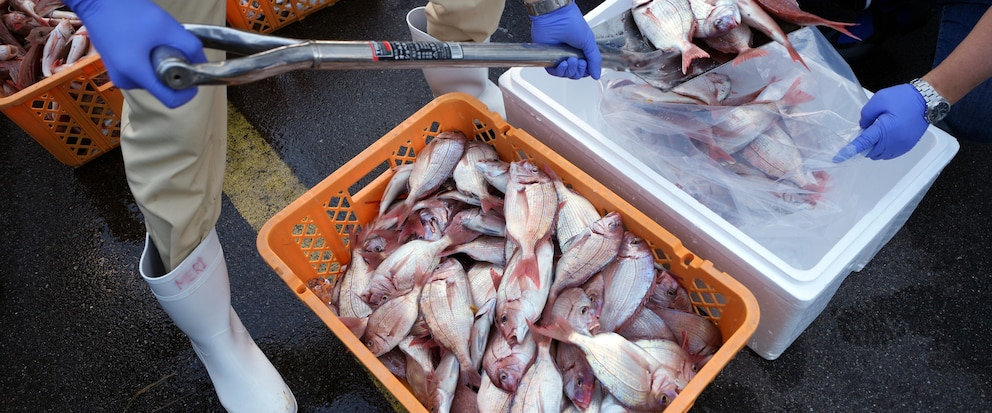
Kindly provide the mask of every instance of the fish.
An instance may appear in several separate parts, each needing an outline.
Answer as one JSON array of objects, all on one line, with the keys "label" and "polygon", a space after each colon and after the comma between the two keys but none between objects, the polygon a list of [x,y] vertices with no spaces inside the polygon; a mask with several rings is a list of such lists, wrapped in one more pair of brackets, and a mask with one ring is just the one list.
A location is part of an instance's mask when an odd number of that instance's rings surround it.
[{"label": "fish", "polygon": [[392,204],[403,194],[407,191],[410,176],[413,169],[414,162],[394,166],[391,170],[392,175],[389,180],[380,201],[379,211],[379,215],[384,215]]},{"label": "fish", "polygon": [[480,233],[485,236],[505,237],[506,222],[503,213],[495,210],[490,210],[484,213],[474,214],[469,216],[463,221],[463,225],[469,229]]},{"label": "fish", "polygon": [[759,57],[767,56],[770,53],[766,50],[752,47],[753,37],[753,33],[749,25],[742,24],[719,36],[705,38],[704,41],[707,45],[723,53],[736,54],[731,65],[736,66],[748,60]]},{"label": "fish", "polygon": [[[535,285],[541,285],[537,259],[537,245],[543,240],[550,239],[551,229],[559,207],[558,195],[552,178],[549,174],[526,160],[510,163],[510,178],[504,198],[506,227],[506,236],[515,243],[518,249],[519,261],[512,271],[519,271],[521,276],[530,277]],[[510,278],[517,276],[511,272]]]},{"label": "fish", "polygon": [[595,310],[597,315],[601,314],[605,288],[605,280],[601,272],[598,272],[591,277],[584,283],[580,286],[589,298]]},{"label": "fish", "polygon": [[461,367],[462,380],[473,386],[479,386],[481,379],[471,359],[469,346],[474,320],[473,303],[467,274],[458,261],[450,257],[444,259],[435,269],[425,284],[420,296],[420,309],[435,341],[453,353]]},{"label": "fish", "polygon": [[770,38],[776,42],[782,44],[787,50],[792,60],[801,64],[808,70],[811,70],[793,46],[785,33],[774,19],[754,0],[737,0],[742,19],[745,24],[764,33]]},{"label": "fish", "polygon": [[723,343],[722,334],[715,324],[705,317],[695,313],[689,313],[673,309],[653,309],[653,311],[661,317],[678,340],[683,342],[683,346],[700,368],[720,347]]},{"label": "fish", "polygon": [[545,325],[530,327],[534,334],[547,336],[560,341],[576,345],[585,355],[597,379],[610,394],[626,407],[638,410],[660,410],[667,406],[679,394],[676,379],[671,372],[645,350],[616,333],[604,332],[589,336],[576,331],[563,320],[555,319]]},{"label": "fish", "polygon": [[667,325],[662,318],[649,308],[640,308],[626,325],[615,332],[630,340],[647,339],[665,339],[673,341],[678,341],[678,339]]},{"label": "fish", "polygon": [[[720,104],[730,95],[732,88],[730,77],[724,74],[709,72],[692,80],[681,84],[671,89],[668,93],[674,95],[669,102],[672,103],[679,103],[698,104],[715,106]],[[675,101],[681,97],[682,101]]]},{"label": "fish", "polygon": [[539,319],[548,302],[553,276],[554,243],[546,238],[538,244],[536,258],[539,270],[537,280],[525,275],[515,268],[521,264],[520,254],[514,254],[509,261],[497,290],[496,317],[495,323],[501,334],[512,344],[527,334],[529,324]]},{"label": "fish", "polygon": [[428,143],[418,155],[408,178],[408,186],[407,197],[389,209],[384,215],[380,215],[382,222],[397,222],[400,226],[405,222],[410,214],[414,204],[439,188],[450,177],[457,163],[461,159],[468,138],[461,131],[455,130],[441,132]]},{"label": "fish", "polygon": [[682,57],[682,73],[687,74],[690,63],[695,59],[709,57],[709,54],[691,41],[696,30],[696,21],[694,17],[688,0],[633,0],[631,12],[634,21],[637,27],[644,36],[657,49],[666,52],[680,52]]},{"label": "fish", "polygon": [[630,232],[625,232],[615,259],[606,266],[602,271],[605,283],[604,302],[600,317],[600,326],[603,331],[613,331],[623,328],[643,305],[648,296],[653,285],[655,276],[654,255],[651,249],[643,239]]},{"label": "fish", "polygon": [[478,403],[478,393],[468,386],[462,385],[458,385],[456,388],[450,411],[462,413],[476,413],[479,411],[477,407]]},{"label": "fish", "polygon": [[428,375],[435,370],[435,365],[431,352],[431,347],[434,343],[428,340],[418,340],[413,335],[409,335],[399,342],[397,346],[407,357],[405,377],[410,388],[415,397],[425,405],[429,403],[428,379]]},{"label": "fish", "polygon": [[36,3],[31,0],[9,0],[10,5],[14,8],[24,13],[39,22],[43,26],[48,26],[48,22],[36,11]]},{"label": "fish", "polygon": [[740,156],[753,166],[774,179],[783,179],[794,183],[801,188],[814,188],[819,183],[814,175],[803,167],[803,157],[796,144],[788,133],[776,123],[769,126],[765,133],[758,135],[751,143],[741,150]]},{"label": "fish", "polygon": [[843,34],[860,41],[861,39],[849,31],[847,27],[854,26],[858,23],[842,22],[829,20],[814,14],[802,10],[796,0],[754,0],[766,11],[771,15],[783,21],[804,26],[813,25],[829,27]]},{"label": "fish", "polygon": [[474,368],[479,369],[487,346],[491,328],[495,320],[496,296],[496,288],[502,276],[503,268],[489,263],[476,263],[467,271],[475,312],[473,325],[469,341],[469,348],[470,356]]},{"label": "fish", "polygon": [[515,392],[520,381],[536,357],[537,348],[535,340],[529,333],[516,343],[510,343],[497,331],[493,329],[483,360],[483,368],[494,385],[499,388],[511,393]]},{"label": "fish", "polygon": [[419,314],[419,299],[422,283],[408,292],[385,302],[371,313],[368,320],[368,325],[362,339],[368,349],[377,357],[382,355],[396,347],[408,334]]},{"label": "fish", "polygon": [[470,242],[450,246],[440,253],[443,256],[460,253],[464,253],[474,260],[487,262],[502,266],[506,265],[505,249],[506,239],[501,237],[483,235]]},{"label": "fish", "polygon": [[482,174],[487,183],[500,192],[505,194],[509,179],[509,163],[501,160],[483,160],[476,163],[476,167]]},{"label": "fish", "polygon": [[530,366],[520,382],[511,402],[510,412],[518,413],[545,412],[560,413],[563,399],[563,394],[562,390],[564,382],[551,354],[552,340],[548,337],[538,337],[537,342],[537,354],[535,362]]},{"label": "fish", "polygon": [[[13,25],[7,21],[10,14],[7,14],[3,16],[4,18],[4,22],[0,22],[0,44],[5,44],[16,49],[16,54],[21,55],[27,51],[22,46],[20,41],[8,27],[12,27]],[[19,33],[22,35],[26,35],[30,32]]]},{"label": "fish", "polygon": [[735,0],[689,0],[690,8],[696,22],[696,30],[694,34],[694,38],[705,38],[721,36],[740,25],[741,21],[741,16]]},{"label": "fish", "polygon": [[55,74],[56,73],[73,64],[84,57],[87,54],[89,46],[89,39],[88,32],[85,26],[82,26],[72,34],[69,39],[70,46],[63,63],[54,69]]},{"label": "fish", "polygon": [[60,64],[64,56],[68,52],[69,39],[74,32],[74,28],[64,19],[51,32],[48,37],[43,50],[41,64],[42,75],[47,78],[53,74],[53,69]]},{"label": "fish", "polygon": [[578,287],[573,287],[563,291],[553,304],[550,313],[552,317],[560,318],[565,320],[575,329],[586,334],[592,334],[598,332],[600,327],[599,322],[599,315],[597,309],[587,295],[584,290]]},{"label": "fish", "polygon": [[575,345],[559,342],[556,349],[555,361],[562,375],[565,394],[573,404],[583,410],[589,409],[593,397],[596,381],[592,368],[587,361],[583,352]]},{"label": "fish", "polygon": [[555,299],[563,290],[580,285],[602,269],[616,257],[623,238],[624,228],[621,215],[617,211],[612,211],[592,224],[587,231],[577,236],[578,238],[567,251],[563,252],[555,267],[554,281],[549,292],[549,302],[553,303]]},{"label": "fish", "polygon": [[676,276],[665,269],[661,268],[657,270],[654,287],[650,296],[644,306],[650,308],[671,308],[693,313],[692,303],[688,292],[679,282]]},{"label": "fish", "polygon": [[559,178],[554,181],[561,205],[555,224],[555,234],[562,252],[569,250],[575,236],[589,229],[592,224],[602,218],[596,207],[586,198],[567,186]]},{"label": "fish", "polygon": [[509,412],[510,404],[512,401],[512,393],[496,386],[488,375],[482,375],[482,382],[478,391],[477,402],[476,406],[479,413],[505,413]]},{"label": "fish", "polygon": [[449,352],[442,357],[435,370],[429,373],[427,378],[428,394],[428,401],[427,406],[431,412],[440,413],[450,412],[455,395],[456,390],[459,385],[459,364],[457,356]]},{"label": "fish", "polygon": [[654,358],[671,371],[680,390],[685,388],[689,382],[696,374],[696,370],[690,355],[684,348],[674,341],[657,339],[650,340],[635,340],[634,344],[644,349]]},{"label": "fish", "polygon": [[416,280],[425,274],[429,275],[440,262],[441,258],[438,254],[452,244],[468,242],[478,237],[479,233],[465,229],[462,223],[466,216],[465,211],[459,211],[451,220],[442,237],[438,241],[411,240],[401,245],[375,268],[370,284],[367,302],[374,307],[393,297],[403,294],[411,290]]},{"label": "fish", "polygon": [[352,257],[347,269],[342,277],[338,294],[338,315],[342,317],[358,317],[356,318],[368,317],[372,312],[372,308],[365,299],[368,293],[372,275],[373,269],[363,257],[360,249],[352,250]]},{"label": "fish", "polygon": [[475,166],[477,162],[499,160],[498,154],[492,146],[480,141],[473,140],[467,142],[462,156],[456,165],[452,174],[457,190],[478,200],[483,213],[496,208],[502,208],[503,200],[489,193],[489,186],[482,172]]}]

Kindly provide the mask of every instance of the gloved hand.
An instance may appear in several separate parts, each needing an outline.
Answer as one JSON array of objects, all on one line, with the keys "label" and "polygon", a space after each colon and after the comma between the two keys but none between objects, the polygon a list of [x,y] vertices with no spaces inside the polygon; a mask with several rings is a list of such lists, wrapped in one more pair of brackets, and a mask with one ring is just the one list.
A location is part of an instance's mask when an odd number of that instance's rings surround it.
[{"label": "gloved hand", "polygon": [[63,0],[65,4],[77,14],[87,28],[91,40],[101,57],[114,84],[121,89],[145,89],[169,108],[175,108],[189,101],[195,96],[197,89],[193,88],[177,91],[170,88],[158,80],[151,59],[152,49],[165,44],[181,51],[191,63],[201,63],[207,60],[200,40],[181,26],[172,16],[149,0]]},{"label": "gloved hand", "polygon": [[859,136],[839,151],[832,160],[836,163],[842,162],[857,154],[870,149],[866,156],[874,160],[892,159],[908,152],[921,138],[928,126],[924,116],[926,104],[921,94],[911,84],[902,84],[880,90],[870,98],[861,111],[860,126],[863,130]]},{"label": "gloved hand", "polygon": [[585,60],[574,58],[566,59],[551,67],[546,68],[547,72],[555,76],[579,79],[585,76],[590,76],[594,79],[600,79],[602,59],[592,31],[577,5],[573,2],[550,13],[538,16],[530,16],[532,23],[531,27],[532,39],[534,43],[553,45],[565,44],[582,50],[585,56]]}]

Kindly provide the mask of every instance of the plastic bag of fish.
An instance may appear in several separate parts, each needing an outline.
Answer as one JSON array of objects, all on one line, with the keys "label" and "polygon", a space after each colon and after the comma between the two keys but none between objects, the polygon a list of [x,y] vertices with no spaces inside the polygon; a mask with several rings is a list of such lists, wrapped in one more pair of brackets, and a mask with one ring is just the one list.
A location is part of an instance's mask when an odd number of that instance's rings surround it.
[{"label": "plastic bag of fish", "polygon": [[52,75],[68,68],[81,59],[96,52],[91,46],[85,27],[78,17],[57,0],[28,1],[24,0],[0,0],[0,83],[3,97],[12,95]]},{"label": "plastic bag of fish", "polygon": [[832,158],[840,148],[857,135],[859,110],[867,99],[862,88],[846,63],[815,28],[804,28],[790,34],[791,42],[804,57],[811,70],[797,69],[786,49],[774,42],[763,46],[764,56],[735,65],[725,65],[664,93],[625,73],[611,72],[604,74],[600,108],[611,139],[630,150],[632,155],[678,186],[714,212],[738,227],[759,227],[791,215],[803,219],[795,225],[805,227],[843,210],[831,197],[835,182],[830,176],[843,166],[832,163]]},{"label": "plastic bag of fish", "polygon": [[396,376],[406,380],[415,396],[432,411],[485,412],[579,411],[612,406],[641,411],[661,410],[672,401],[724,342],[713,322],[693,312],[688,293],[680,284],[677,276],[657,266],[653,252],[642,238],[626,230],[619,212],[601,213],[584,197],[565,185],[550,169],[526,160],[504,163],[489,144],[467,138],[461,131],[444,131],[431,140],[412,163],[395,167],[381,201],[379,216],[362,229],[352,247],[352,259],[344,274],[332,285],[310,285],[311,289],[325,297],[332,310]]}]

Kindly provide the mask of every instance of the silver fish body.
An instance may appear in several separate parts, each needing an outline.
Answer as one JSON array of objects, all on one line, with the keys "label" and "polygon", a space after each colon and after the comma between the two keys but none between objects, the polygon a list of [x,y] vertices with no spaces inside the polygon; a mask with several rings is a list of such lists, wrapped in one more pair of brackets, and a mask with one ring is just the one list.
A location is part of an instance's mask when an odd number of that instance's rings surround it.
[{"label": "silver fish body", "polygon": [[598,332],[599,328],[599,316],[597,310],[583,289],[577,287],[573,287],[565,290],[558,296],[554,302],[550,304],[552,306],[551,313],[552,317],[566,320],[574,329],[586,334],[592,334]]},{"label": "silver fish body", "polygon": [[505,193],[509,182],[509,163],[501,160],[485,160],[476,162],[476,167],[482,174],[487,183],[488,183],[500,192]]},{"label": "silver fish body", "polygon": [[457,357],[454,353],[447,353],[441,359],[437,367],[428,377],[428,401],[427,406],[431,412],[442,413],[451,412],[452,403],[453,403],[456,390],[459,385],[459,364]]},{"label": "silver fish body", "polygon": [[536,280],[515,268],[523,264],[519,252],[510,258],[497,291],[496,316],[496,325],[501,334],[511,343],[526,335],[529,328],[529,324],[537,321],[541,316],[549,299],[549,293],[553,279],[554,244],[551,240],[546,238],[538,243],[536,258],[538,270]]},{"label": "silver fish body", "polygon": [[633,0],[631,12],[634,22],[641,32],[657,49],[668,52],[678,51],[682,56],[682,73],[688,73],[688,67],[692,60],[699,58],[709,57],[709,54],[690,41],[696,30],[696,21],[688,0]]},{"label": "silver fish body", "polygon": [[481,384],[478,392],[476,408],[479,413],[508,413],[512,402],[512,393],[497,387],[487,375],[483,375]]},{"label": "silver fish body", "polygon": [[408,334],[419,314],[418,306],[420,291],[419,285],[405,294],[391,299],[385,302],[370,314],[363,341],[370,351],[378,357],[396,347]]},{"label": "silver fish body", "polygon": [[551,339],[544,339],[537,343],[537,356],[535,362],[524,375],[512,401],[510,411],[522,413],[538,412],[557,413],[561,412],[563,397],[563,380],[550,351],[552,343]]},{"label": "silver fish body", "polygon": [[387,184],[380,202],[379,214],[384,215],[391,205],[403,194],[408,190],[409,179],[415,163],[408,163],[393,167],[391,171],[393,174]]},{"label": "silver fish body", "polygon": [[471,359],[469,345],[473,325],[475,320],[471,292],[468,277],[460,263],[452,258],[446,258],[437,267],[424,287],[420,297],[420,309],[435,341],[454,354],[462,368],[463,378],[476,387],[480,383],[476,378],[477,374]]},{"label": "silver fish body", "polygon": [[536,343],[532,336],[528,334],[516,343],[511,344],[497,331],[493,329],[483,360],[483,367],[493,384],[497,387],[511,393],[515,392],[522,378],[535,359],[537,350]]},{"label": "silver fish body", "polygon": [[741,150],[741,157],[753,166],[774,179],[784,179],[792,182],[801,187],[810,187],[817,185],[817,180],[810,171],[803,169],[803,157],[799,149],[789,134],[784,131],[778,124],[772,124],[764,133],[759,135],[747,146]]},{"label": "silver fish body", "polygon": [[556,349],[555,360],[558,367],[562,374],[564,393],[573,404],[583,410],[588,410],[593,400],[596,381],[595,375],[584,354],[578,347],[572,344],[559,342]]},{"label": "silver fish body", "polygon": [[360,249],[356,249],[352,254],[351,260],[346,271],[342,276],[341,285],[338,298],[338,315],[344,317],[367,317],[372,313],[372,309],[365,299],[368,293],[371,282],[373,270],[362,256]]},{"label": "silver fish body", "polygon": [[543,240],[550,239],[550,232],[559,207],[558,195],[552,178],[540,168],[526,160],[510,163],[510,178],[505,195],[504,212],[507,238],[515,242],[518,248],[519,264],[511,269],[509,265],[507,269],[511,278],[516,277],[515,272],[520,272],[519,276],[530,277],[536,285],[540,277],[537,261],[537,245]]},{"label": "silver fish body", "polygon": [[555,229],[560,249],[564,252],[570,249],[574,237],[589,229],[593,223],[602,218],[599,212],[588,199],[566,186],[560,179],[554,181],[561,205],[555,225]]},{"label": "silver fish body", "polygon": [[600,324],[602,331],[615,331],[624,327],[639,309],[643,306],[653,285],[655,276],[654,257],[653,253],[645,241],[632,233],[626,232],[616,258],[603,269],[603,273],[605,284],[604,303],[600,318]]},{"label": "silver fish body", "polygon": [[662,318],[653,311],[647,308],[640,308],[624,327],[615,332],[630,340],[651,339],[665,339],[674,341],[678,340]]},{"label": "silver fish body", "polygon": [[41,62],[41,69],[44,76],[48,77],[52,75],[57,62],[61,60],[68,50],[69,44],[69,39],[75,30],[68,19],[63,19],[56,25],[55,29],[50,32],[44,47]]},{"label": "silver fish body", "polygon": [[624,234],[624,228],[620,214],[614,211],[609,213],[591,225],[588,232],[581,233],[568,250],[563,252],[556,265],[553,285],[549,293],[552,299],[556,297],[565,289],[580,285],[602,269],[616,257]]},{"label": "silver fish body", "polygon": [[648,300],[645,304],[647,308],[670,308],[688,312],[693,312],[691,300],[688,291],[681,285],[673,274],[664,269],[656,269],[655,284],[651,294]]},{"label": "silver fish body", "polygon": [[696,373],[690,354],[676,342],[671,340],[655,339],[650,340],[636,340],[634,343],[645,350],[665,367],[670,370],[680,390],[685,388]]},{"label": "silver fish body", "polygon": [[412,240],[401,245],[377,266],[370,280],[368,302],[374,307],[379,305],[394,297],[400,296],[412,290],[418,279],[430,274],[440,262],[438,253],[448,246],[446,242],[442,241]]},{"label": "silver fish body", "polygon": [[489,193],[489,185],[482,172],[476,166],[477,162],[498,160],[498,154],[492,146],[480,141],[473,140],[466,143],[464,152],[461,158],[457,163],[453,171],[453,177],[457,190],[479,200],[483,213],[503,203],[500,198]]}]

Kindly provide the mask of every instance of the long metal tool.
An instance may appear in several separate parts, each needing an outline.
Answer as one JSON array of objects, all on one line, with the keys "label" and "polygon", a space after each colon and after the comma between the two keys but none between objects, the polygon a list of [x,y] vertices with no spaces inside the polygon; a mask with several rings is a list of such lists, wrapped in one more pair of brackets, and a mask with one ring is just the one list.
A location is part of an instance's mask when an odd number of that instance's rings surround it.
[{"label": "long metal tool", "polygon": [[[584,58],[580,50],[567,46],[553,46],[529,43],[418,42],[412,41],[345,41],[303,40],[264,35],[218,26],[188,24],[184,27],[202,40],[204,47],[223,50],[244,56],[217,62],[191,63],[175,49],[160,47],[154,51],[153,58],[159,78],[173,89],[183,89],[199,85],[234,85],[252,82],[295,70],[396,69],[418,69],[428,67],[548,67],[571,57]],[[631,72],[655,87],[666,91],[721,64],[712,59],[695,59],[686,75],[681,72],[681,58],[678,53],[657,50],[644,39],[627,11],[592,28],[603,59],[603,68]]]}]

